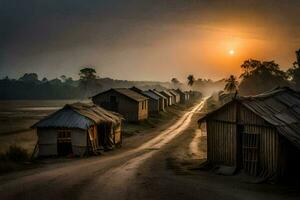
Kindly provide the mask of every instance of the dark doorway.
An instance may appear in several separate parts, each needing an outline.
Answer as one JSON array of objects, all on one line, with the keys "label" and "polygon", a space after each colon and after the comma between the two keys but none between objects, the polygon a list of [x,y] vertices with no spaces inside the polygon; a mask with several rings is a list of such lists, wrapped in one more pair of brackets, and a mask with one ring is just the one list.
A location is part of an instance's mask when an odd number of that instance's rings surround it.
[{"label": "dark doorway", "polygon": [[62,130],[58,132],[57,137],[57,152],[59,156],[64,156],[69,155],[73,153],[72,148],[71,135],[71,131],[69,130]]},{"label": "dark doorway", "polygon": [[103,146],[101,147],[105,150],[109,150],[112,149],[113,145],[113,144],[111,140],[111,125],[109,124],[101,124],[97,126],[98,134],[98,142],[100,146]]},{"label": "dark doorway", "polygon": [[100,145],[103,149],[105,145],[105,140],[106,128],[105,124],[100,124],[100,126],[99,124],[97,128],[98,136],[98,141],[99,147]]},{"label": "dark doorway", "polygon": [[118,112],[118,104],[116,96],[110,96],[110,110],[117,112]]}]

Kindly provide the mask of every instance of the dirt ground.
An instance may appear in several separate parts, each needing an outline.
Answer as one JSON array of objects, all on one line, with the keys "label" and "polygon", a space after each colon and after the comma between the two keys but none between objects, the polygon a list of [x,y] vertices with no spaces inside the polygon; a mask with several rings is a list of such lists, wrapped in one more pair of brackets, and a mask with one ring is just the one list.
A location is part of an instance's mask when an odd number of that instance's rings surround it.
[{"label": "dirt ground", "polygon": [[146,134],[142,133],[125,139],[123,148],[108,152],[101,156],[79,159],[60,160],[56,159],[45,160],[41,167],[0,176],[0,199],[104,199],[115,200],[126,199],[130,200],[141,199],[160,199],[164,200],[171,199],[226,199],[230,200],[241,199],[245,200],[276,199],[299,199],[300,195],[299,185],[261,184],[254,184],[249,181],[248,177],[241,174],[234,176],[225,176],[217,175],[210,171],[195,170],[204,160],[206,156],[206,135],[197,129],[197,120],[200,114],[201,103],[183,114],[180,118]]}]

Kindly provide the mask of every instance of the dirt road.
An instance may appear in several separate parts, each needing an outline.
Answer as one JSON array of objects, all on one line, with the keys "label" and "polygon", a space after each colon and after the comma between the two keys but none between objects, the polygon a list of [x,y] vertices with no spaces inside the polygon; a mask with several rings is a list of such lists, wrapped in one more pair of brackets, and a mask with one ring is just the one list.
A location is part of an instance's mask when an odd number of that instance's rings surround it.
[{"label": "dirt road", "polygon": [[197,140],[200,140],[199,132],[195,131],[196,126],[197,112],[203,107],[203,102],[200,103],[184,114],[181,118],[168,128],[162,131],[146,142],[141,141],[140,145],[117,151],[109,155],[54,164],[41,168],[20,172],[0,177],[0,199],[84,199],[102,199],[106,200],[123,199],[237,199],[264,199],[268,198],[277,199],[286,199],[286,197],[298,199],[297,194],[293,195],[294,190],[290,190],[289,194],[277,192],[271,192],[275,186],[255,186],[244,183],[232,177],[227,177],[217,176],[207,172],[203,172],[187,170],[187,167],[194,162],[198,162],[201,156],[202,147],[197,145]]}]

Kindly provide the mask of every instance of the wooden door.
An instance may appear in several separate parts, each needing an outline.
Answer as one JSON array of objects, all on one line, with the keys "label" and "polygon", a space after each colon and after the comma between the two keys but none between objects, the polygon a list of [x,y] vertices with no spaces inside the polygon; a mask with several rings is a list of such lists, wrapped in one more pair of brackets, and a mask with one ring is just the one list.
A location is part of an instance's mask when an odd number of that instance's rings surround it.
[{"label": "wooden door", "polygon": [[258,174],[259,166],[259,134],[249,133],[243,133],[242,146],[243,144],[243,167],[246,173],[250,175],[255,176]]},{"label": "wooden door", "polygon": [[57,152],[59,156],[64,156],[69,155],[73,153],[72,148],[71,135],[71,131],[69,130],[59,130],[57,136]]}]

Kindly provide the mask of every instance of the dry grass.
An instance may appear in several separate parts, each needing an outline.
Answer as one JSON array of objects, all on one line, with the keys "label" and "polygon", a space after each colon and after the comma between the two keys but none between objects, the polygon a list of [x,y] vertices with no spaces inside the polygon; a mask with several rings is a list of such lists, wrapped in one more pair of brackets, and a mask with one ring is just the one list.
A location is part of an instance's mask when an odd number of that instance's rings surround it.
[{"label": "dry grass", "polygon": [[6,152],[9,148],[11,146],[16,145],[25,149],[29,152],[27,153],[32,153],[32,152],[37,141],[37,137],[34,131],[32,130],[26,130],[28,131],[17,132],[17,133],[5,135],[0,137],[0,153],[2,153]]},{"label": "dry grass", "polygon": [[17,170],[24,169],[28,166],[30,159],[30,155],[27,150],[19,146],[15,145],[11,145],[6,152],[2,153],[0,153],[0,174],[2,174]]}]

